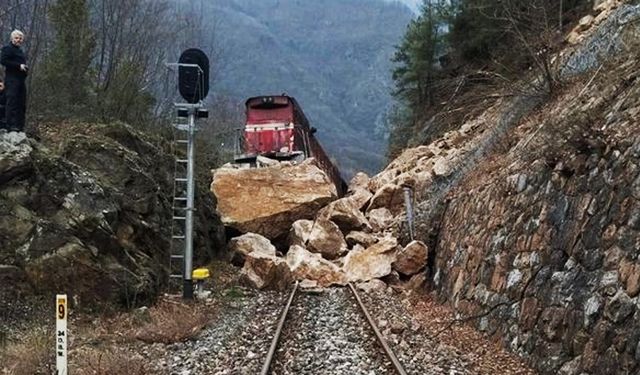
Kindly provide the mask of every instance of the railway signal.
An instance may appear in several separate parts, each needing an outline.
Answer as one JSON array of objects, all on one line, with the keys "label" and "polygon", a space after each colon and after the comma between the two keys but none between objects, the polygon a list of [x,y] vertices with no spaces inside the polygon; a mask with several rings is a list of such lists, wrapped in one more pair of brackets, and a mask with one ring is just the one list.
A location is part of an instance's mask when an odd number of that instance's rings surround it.
[{"label": "railway signal", "polygon": [[[178,119],[186,119],[187,123],[177,123],[172,126],[184,136],[175,138],[176,148],[181,145],[186,147],[186,159],[176,155],[176,174],[174,178],[174,188],[170,260],[170,277],[183,279],[183,299],[193,299],[193,229],[195,148],[196,119],[208,117],[208,112],[204,107],[203,101],[209,93],[209,60],[205,53],[198,49],[192,48],[184,51],[181,55],[178,63],[168,64],[166,66],[178,66],[178,87],[180,95],[187,103],[174,103]],[[182,263],[181,272],[177,273],[173,269],[175,263]],[[181,243],[182,252],[174,252],[178,247],[175,243]],[[177,175],[181,170],[185,171],[184,175]]]},{"label": "railway signal", "polygon": [[201,102],[208,94],[209,88],[209,60],[205,53],[199,49],[193,48],[184,51],[181,55],[178,62],[179,86],[179,90],[180,94],[187,102],[192,104]]}]

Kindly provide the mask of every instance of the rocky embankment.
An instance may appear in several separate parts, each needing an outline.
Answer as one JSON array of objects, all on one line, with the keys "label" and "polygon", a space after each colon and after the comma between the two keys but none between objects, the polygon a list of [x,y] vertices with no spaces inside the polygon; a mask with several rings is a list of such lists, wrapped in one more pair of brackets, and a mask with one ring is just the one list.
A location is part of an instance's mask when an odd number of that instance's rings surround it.
[{"label": "rocky embankment", "polygon": [[483,315],[477,322],[477,327],[489,334],[501,337],[507,345],[546,373],[573,374],[616,374],[637,373],[640,364],[640,266],[638,259],[640,244],[640,192],[640,139],[637,135],[640,128],[640,99],[638,41],[640,33],[637,22],[621,35],[631,42],[625,52],[605,63],[588,88],[582,81],[565,89],[561,96],[546,104],[540,113],[519,124],[509,138],[516,146],[465,178],[449,197],[442,220],[434,280],[442,295],[463,315]]},{"label": "rocky embankment", "polygon": [[[425,185],[420,205],[418,231],[432,249],[436,262],[429,268],[431,285],[458,313],[461,319],[474,322],[477,328],[500,340],[544,374],[637,374],[640,364],[640,269],[638,258],[640,246],[638,186],[640,165],[640,102],[639,67],[640,6],[606,1],[597,6],[596,16],[583,20],[568,40],[576,46],[562,52],[565,65],[559,70],[565,83],[553,97],[543,98],[514,119],[512,109],[522,98],[498,103],[482,115],[431,145],[408,150],[384,174],[392,176],[400,170],[410,170],[417,176],[429,167],[422,158],[431,146],[446,144],[451,146],[450,154],[463,156],[449,164],[453,172],[445,179],[436,179]],[[477,135],[458,141],[476,123]],[[481,149],[481,154],[465,151]]]},{"label": "rocky embankment", "polygon": [[[173,157],[164,151],[161,141],[144,135],[123,124],[96,125],[67,123],[56,126],[40,126],[39,141],[26,137],[24,133],[0,133],[0,281],[12,288],[2,288],[3,299],[9,295],[21,294],[66,293],[72,295],[77,306],[91,308],[97,303],[118,303],[132,305],[154,299],[165,282],[169,247],[173,169]],[[211,249],[210,242],[217,241],[211,205],[202,203],[199,212],[210,223],[197,228],[199,249]]]}]

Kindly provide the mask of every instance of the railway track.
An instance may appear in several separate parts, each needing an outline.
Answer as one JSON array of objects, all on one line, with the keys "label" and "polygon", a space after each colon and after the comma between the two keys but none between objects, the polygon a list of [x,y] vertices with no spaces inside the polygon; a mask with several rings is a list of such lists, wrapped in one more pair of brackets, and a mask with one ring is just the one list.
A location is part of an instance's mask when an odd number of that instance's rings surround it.
[{"label": "railway track", "polygon": [[347,288],[327,290],[319,294],[301,293],[296,282],[282,311],[265,360],[261,371],[261,375],[274,374],[334,373],[339,374],[396,374],[405,375],[406,372],[376,326],[374,321],[364,305],[355,287],[351,283]]}]

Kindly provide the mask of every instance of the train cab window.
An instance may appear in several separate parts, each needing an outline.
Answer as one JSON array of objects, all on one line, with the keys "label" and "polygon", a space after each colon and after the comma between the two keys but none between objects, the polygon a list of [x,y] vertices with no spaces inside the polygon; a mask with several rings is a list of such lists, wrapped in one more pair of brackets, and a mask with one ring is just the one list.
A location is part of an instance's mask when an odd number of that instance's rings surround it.
[{"label": "train cab window", "polygon": [[271,109],[284,108],[290,105],[288,97],[275,96],[277,97],[262,97],[253,99],[249,104],[250,109]]}]

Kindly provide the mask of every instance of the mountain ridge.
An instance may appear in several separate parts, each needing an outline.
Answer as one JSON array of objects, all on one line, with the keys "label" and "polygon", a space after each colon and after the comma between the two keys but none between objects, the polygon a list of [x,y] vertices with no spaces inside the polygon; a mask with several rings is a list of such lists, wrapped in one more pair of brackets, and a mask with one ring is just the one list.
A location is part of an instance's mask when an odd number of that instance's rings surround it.
[{"label": "mountain ridge", "polygon": [[390,103],[391,79],[391,59],[394,44],[399,41],[413,13],[403,4],[380,1],[353,0],[348,2],[332,0],[319,4],[302,2],[295,0],[225,0],[212,5],[209,10],[219,22],[218,30],[227,43],[225,53],[229,63],[222,67],[216,86],[218,90],[239,100],[258,95],[286,93],[297,98],[310,121],[319,131],[318,135],[328,152],[339,165],[347,178],[361,169],[374,174],[383,166],[386,147],[383,129],[384,113]]}]

